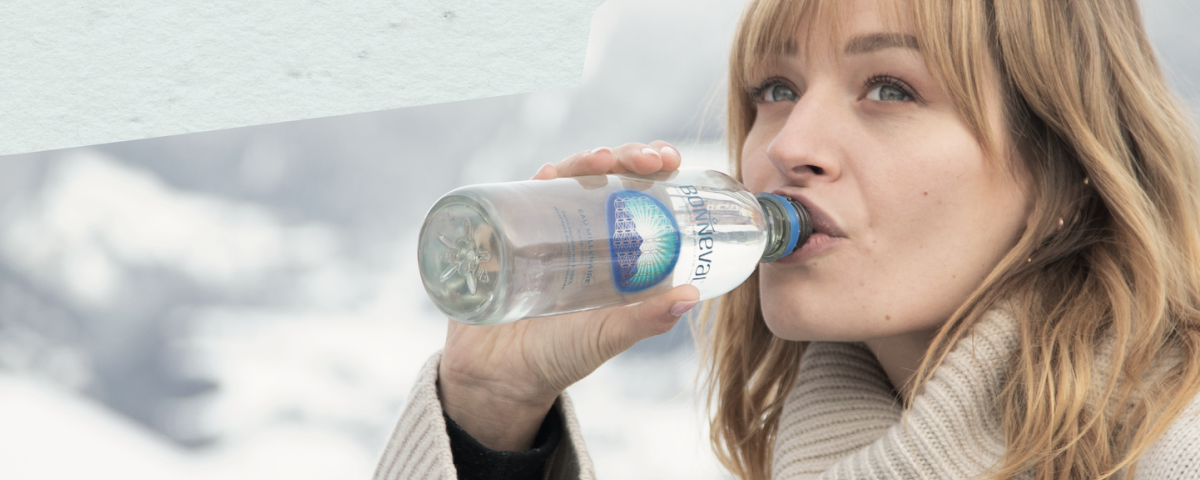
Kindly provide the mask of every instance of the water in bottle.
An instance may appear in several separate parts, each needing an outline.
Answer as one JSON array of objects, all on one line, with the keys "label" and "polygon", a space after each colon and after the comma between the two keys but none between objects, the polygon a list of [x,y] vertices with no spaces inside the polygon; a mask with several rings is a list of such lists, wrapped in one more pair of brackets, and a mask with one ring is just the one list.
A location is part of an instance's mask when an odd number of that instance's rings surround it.
[{"label": "water in bottle", "polygon": [[767,193],[753,194],[727,175],[711,170],[683,169],[647,175],[615,174],[466,186],[447,193],[432,206],[419,235],[418,256],[423,284],[437,307],[451,318],[465,323],[482,325],[637,302],[682,284],[696,285],[703,300],[722,295],[746,280],[759,262],[770,262],[790,253],[804,243],[812,230],[807,212],[793,199]]}]

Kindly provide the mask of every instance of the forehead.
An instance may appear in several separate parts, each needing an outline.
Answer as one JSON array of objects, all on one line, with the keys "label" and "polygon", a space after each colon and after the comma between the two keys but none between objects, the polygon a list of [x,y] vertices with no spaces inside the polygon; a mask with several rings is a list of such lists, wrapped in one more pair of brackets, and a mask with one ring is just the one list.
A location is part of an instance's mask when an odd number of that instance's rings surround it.
[{"label": "forehead", "polygon": [[751,83],[777,66],[798,56],[806,58],[814,54],[827,59],[870,52],[891,47],[903,47],[919,54],[917,38],[908,20],[908,0],[760,0],[753,3],[743,21],[743,36],[738,40],[736,49],[741,50],[739,67],[734,69],[743,82]]},{"label": "forehead", "polygon": [[827,49],[830,53],[851,55],[871,52],[885,48],[900,47],[917,49],[917,40],[907,23],[902,19],[902,3],[883,0],[862,0],[826,1],[814,0],[814,3],[823,4],[803,11],[789,42],[792,46],[788,54],[809,54],[814,49]]}]

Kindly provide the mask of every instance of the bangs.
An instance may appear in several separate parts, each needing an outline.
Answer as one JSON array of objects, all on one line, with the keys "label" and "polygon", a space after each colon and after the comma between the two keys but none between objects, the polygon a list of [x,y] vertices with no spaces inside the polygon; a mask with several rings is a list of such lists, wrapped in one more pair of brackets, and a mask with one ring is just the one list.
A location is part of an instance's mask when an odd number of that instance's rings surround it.
[{"label": "bangs", "polygon": [[[935,0],[877,1],[887,31],[899,33],[910,27],[929,72],[951,99],[957,110],[984,150],[994,158],[1003,158],[989,132],[984,94],[985,89],[983,72],[990,67],[987,58],[995,58],[985,9],[970,2],[940,2]],[[740,173],[740,151],[755,118],[755,106],[750,94],[769,68],[782,58],[798,53],[797,34],[804,26],[805,49],[820,43],[837,50],[834,42],[814,42],[814,35],[840,39],[844,2],[837,0],[757,0],[748,4],[739,23],[730,57],[729,112],[729,145],[732,171]],[[998,69],[1002,91],[1006,91],[1003,69]]]},{"label": "bangs", "polygon": [[[736,82],[747,85],[763,74],[768,65],[779,58],[796,54],[799,48],[794,37],[805,21],[828,28],[827,33],[836,37],[840,23],[839,0],[762,0],[750,3],[744,13],[734,44],[734,50],[731,60],[731,71]],[[817,29],[809,28],[806,32],[806,45],[812,44],[811,37]]]}]

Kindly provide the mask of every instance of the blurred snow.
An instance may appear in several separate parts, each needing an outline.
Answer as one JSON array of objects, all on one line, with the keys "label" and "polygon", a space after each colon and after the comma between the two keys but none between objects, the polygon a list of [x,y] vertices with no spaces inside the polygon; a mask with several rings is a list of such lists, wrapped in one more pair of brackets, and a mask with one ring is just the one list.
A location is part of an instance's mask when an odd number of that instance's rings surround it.
[{"label": "blurred snow", "polygon": [[0,423],[8,434],[0,436],[0,461],[6,477],[32,480],[75,478],[136,480],[169,478],[184,479],[218,478],[227,479],[295,478],[300,479],[335,478],[367,478],[372,473],[372,454],[342,436],[306,427],[278,428],[261,434],[248,441],[231,442],[220,447],[201,452],[189,452],[165,440],[155,433],[74,393],[36,379],[0,374]]},{"label": "blurred snow", "polygon": [[[597,10],[581,88],[13,156],[0,158],[0,468],[5,478],[361,478],[369,476],[422,364],[444,341],[445,320],[426,298],[415,269],[415,233],[426,210],[442,193],[465,183],[525,179],[540,165],[595,146],[664,139],[678,146],[688,166],[728,169],[721,137],[724,55],[741,2],[734,0],[609,0]],[[638,345],[569,390],[601,479],[727,479],[708,449],[706,423],[693,393],[695,359],[685,325]],[[1200,14],[1185,0],[1156,0],[1143,3],[1146,22],[1173,82],[1193,104],[1200,98],[1194,79],[1200,78],[1200,37],[1192,28]]]},{"label": "blurred snow", "polygon": [[688,347],[665,354],[650,356],[624,354],[605,364],[592,374],[568,390],[575,404],[587,445],[595,463],[598,478],[613,479],[706,479],[729,478],[709,449],[707,421],[703,415],[702,403],[694,397],[694,380],[697,368],[695,356]]},{"label": "blurred snow", "polygon": [[267,272],[283,268],[303,270],[330,263],[337,248],[335,233],[327,227],[317,224],[284,227],[269,210],[250,204],[201,194],[175,191],[151,173],[120,164],[117,160],[93,150],[79,149],[56,164],[35,204],[5,222],[7,226],[0,247],[7,263],[30,278],[61,288],[80,302],[95,305],[112,300],[123,286],[124,268],[158,268],[174,270],[200,284],[211,287],[238,289]]},{"label": "blurred snow", "polygon": [[0,462],[8,476],[33,479],[88,478],[123,478],[138,479],[161,478],[181,478],[191,470],[186,452],[130,420],[107,411],[104,407],[59,386],[28,377],[3,374],[0,378],[0,425],[5,433],[0,435]]}]

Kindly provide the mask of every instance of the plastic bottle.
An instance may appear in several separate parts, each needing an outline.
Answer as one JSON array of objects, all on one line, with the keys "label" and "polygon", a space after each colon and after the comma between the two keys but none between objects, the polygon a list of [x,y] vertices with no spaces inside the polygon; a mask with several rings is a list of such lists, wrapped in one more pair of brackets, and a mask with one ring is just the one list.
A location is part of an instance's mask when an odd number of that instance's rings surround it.
[{"label": "plastic bottle", "polygon": [[726,293],[744,281],[760,262],[771,262],[801,247],[813,230],[807,212],[792,199],[767,193],[753,194],[730,176],[711,170],[683,169],[649,175],[616,174],[466,186],[447,193],[432,206],[419,233],[418,260],[424,286],[436,306],[452,319],[469,324],[485,325],[636,302],[688,282],[698,287],[702,301]]}]

